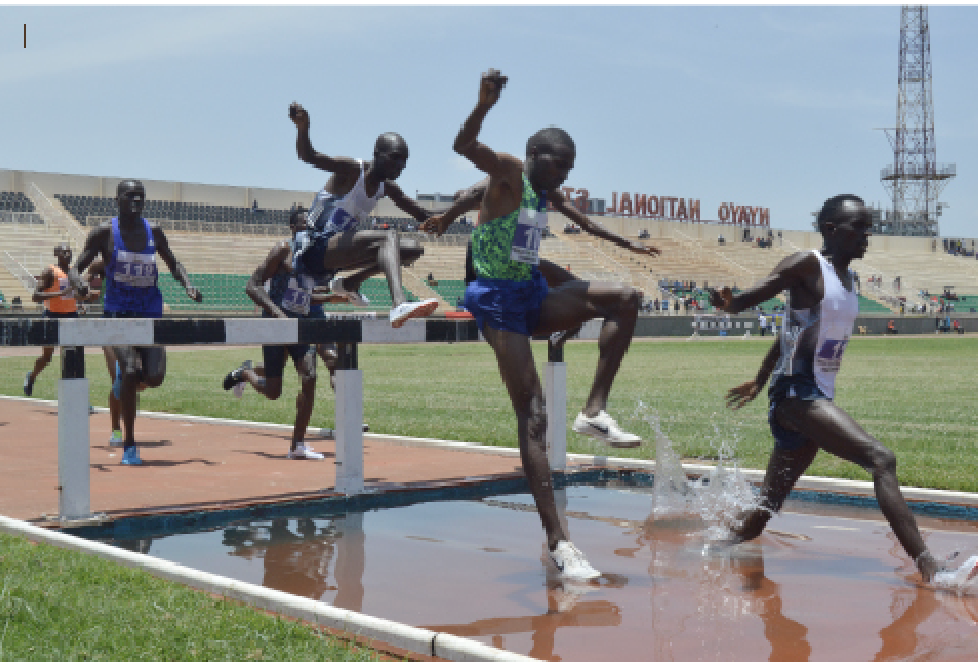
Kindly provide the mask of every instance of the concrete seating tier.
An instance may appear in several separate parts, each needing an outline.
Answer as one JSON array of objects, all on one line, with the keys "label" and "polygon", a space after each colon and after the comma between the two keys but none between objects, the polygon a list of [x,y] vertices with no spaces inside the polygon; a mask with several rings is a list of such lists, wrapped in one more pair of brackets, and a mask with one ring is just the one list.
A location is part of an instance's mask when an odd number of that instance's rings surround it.
[{"label": "concrete seating tier", "polygon": [[25,194],[18,192],[0,191],[0,211],[21,212],[35,212],[35,205]]},{"label": "concrete seating tier", "polygon": [[[182,202],[146,199],[143,215],[147,218],[180,221],[218,222],[252,224],[267,224],[287,226],[290,210],[236,207],[189,202]],[[62,194],[53,195],[80,224],[85,225],[89,217],[101,218],[116,216],[118,208],[116,199],[109,197]]]}]

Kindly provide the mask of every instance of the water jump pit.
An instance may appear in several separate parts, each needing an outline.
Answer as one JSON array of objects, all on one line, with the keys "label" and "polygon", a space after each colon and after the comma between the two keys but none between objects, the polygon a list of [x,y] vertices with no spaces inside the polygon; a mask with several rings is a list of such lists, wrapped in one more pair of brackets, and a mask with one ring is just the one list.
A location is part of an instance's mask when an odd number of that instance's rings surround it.
[{"label": "water jump pit", "polygon": [[[724,478],[676,485],[637,471],[593,469],[562,474],[557,495],[572,538],[603,576],[587,584],[561,583],[547,559],[538,517],[521,480],[491,480],[477,486],[332,498],[310,503],[255,508],[248,511],[118,520],[109,527],[76,529],[75,533],[187,566],[378,617],[473,639],[494,647],[544,660],[585,661],[613,659],[757,661],[925,659],[947,661],[978,660],[978,586],[967,585],[952,593],[924,585],[870,498],[798,491],[758,540],[733,547],[715,543],[729,504],[741,497],[746,484]],[[935,555],[978,552],[978,508],[919,503],[918,524]]]}]

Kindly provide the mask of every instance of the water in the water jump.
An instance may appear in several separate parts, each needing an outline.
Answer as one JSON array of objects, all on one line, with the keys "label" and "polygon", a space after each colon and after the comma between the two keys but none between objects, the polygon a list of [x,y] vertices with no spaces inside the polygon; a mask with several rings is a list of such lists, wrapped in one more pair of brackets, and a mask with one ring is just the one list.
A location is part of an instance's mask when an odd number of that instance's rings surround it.
[{"label": "water in the water jump", "polygon": [[689,479],[673,442],[662,429],[659,414],[642,401],[637,404],[635,417],[646,422],[653,431],[656,463],[653,496],[653,518],[657,520],[668,519],[697,519],[702,522],[703,534],[707,541],[717,541],[729,538],[730,526],[745,509],[758,506],[754,491],[737,465],[736,452],[739,435],[731,428],[721,429],[715,417],[710,417],[714,433],[709,442],[716,460],[714,468],[696,480]]}]

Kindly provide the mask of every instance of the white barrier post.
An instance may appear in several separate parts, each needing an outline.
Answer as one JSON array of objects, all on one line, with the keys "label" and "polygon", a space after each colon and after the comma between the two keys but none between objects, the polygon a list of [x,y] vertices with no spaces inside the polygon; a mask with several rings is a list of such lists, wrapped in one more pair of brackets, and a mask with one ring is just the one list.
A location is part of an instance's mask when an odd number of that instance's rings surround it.
[{"label": "white barrier post", "polygon": [[339,492],[350,495],[362,493],[364,488],[363,436],[363,384],[362,371],[357,369],[357,348],[355,343],[340,343],[338,347],[339,351],[339,366],[335,374],[336,387],[335,398],[335,449],[336,480],[335,489]]},{"label": "white barrier post", "polygon": [[59,382],[58,397],[58,441],[59,517],[63,520],[91,518],[90,501],[89,394],[88,380],[84,376],[84,347],[61,347],[62,378]]},{"label": "white barrier post", "polygon": [[566,391],[566,364],[563,360],[562,348],[549,347],[549,360],[545,365],[545,393],[547,420],[546,437],[547,453],[550,466],[552,470],[566,470],[566,418],[567,414]]}]

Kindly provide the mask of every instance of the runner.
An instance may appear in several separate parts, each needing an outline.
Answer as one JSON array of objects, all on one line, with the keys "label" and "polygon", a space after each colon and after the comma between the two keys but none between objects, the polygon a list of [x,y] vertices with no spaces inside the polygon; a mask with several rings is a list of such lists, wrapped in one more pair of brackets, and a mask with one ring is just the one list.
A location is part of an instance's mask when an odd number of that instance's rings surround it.
[{"label": "runner", "polygon": [[[310,118],[307,111],[297,103],[293,103],[288,112],[297,129],[297,152],[300,159],[332,175],[313,202],[308,219],[311,229],[297,236],[296,260],[302,262],[307,275],[319,278],[331,271],[334,275],[329,284],[334,293],[346,296],[354,305],[366,306],[369,302],[358,290],[367,278],[382,273],[386,276],[394,306],[390,313],[391,326],[399,329],[408,319],[428,316],[437,308],[438,300],[433,298],[414,302],[407,302],[401,283],[401,264],[410,265],[424,253],[420,243],[413,240],[402,240],[396,227],[386,230],[356,230],[357,224],[366,221],[379,200],[385,196],[420,223],[430,215],[412,199],[406,196],[395,181],[404,169],[408,156],[408,148],[402,137],[395,133],[381,134],[375,143],[373,161],[367,162],[347,157],[330,157],[314,150],[309,137]],[[358,273],[345,278],[335,277],[335,271],[361,269]]]},{"label": "runner", "polygon": [[[826,200],[816,220],[825,243],[822,251],[802,251],[784,259],[761,283],[734,296],[727,287],[721,292],[710,290],[711,304],[733,315],[787,291],[784,322],[780,335],[767,354],[755,379],[729,390],[727,398],[728,407],[740,408],[755,398],[773,372],[768,420],[775,440],[760,496],[760,506],[745,512],[732,533],[734,542],[749,541],[759,536],[774,513],[778,512],[798,479],[810,465],[820,449],[861,466],[872,474],[877,501],[899,542],[914,561],[924,581],[945,581],[951,576],[931,554],[899,489],[895,454],[865,430],[833,401],[835,379],[858,312],[858,297],[854,290],[850,262],[865,255],[872,226],[871,212],[857,195],[840,195]],[[970,558],[971,570],[965,570],[966,579],[978,576],[978,557]]]},{"label": "runner", "polygon": [[[57,263],[45,267],[35,284],[32,300],[43,305],[43,317],[54,319],[78,317],[77,294],[70,285],[67,274],[70,268],[72,253],[69,244],[62,242],[52,250]],[[26,373],[23,388],[24,395],[31,398],[36,378],[50,362],[55,348],[51,346],[43,346],[40,356],[36,359],[33,370]]]},{"label": "runner", "polygon": [[[330,293],[316,293],[313,279],[302,270],[300,261],[297,268],[292,267],[296,240],[294,234],[297,229],[306,226],[307,211],[299,206],[290,214],[290,226],[293,230],[293,239],[278,242],[251,277],[246,287],[247,294],[262,309],[262,317],[279,318],[311,317],[312,307],[330,299]],[[288,458],[322,460],[324,456],[316,452],[303,441],[314,406],[316,379],[316,348],[309,344],[288,345],[262,345],[263,363],[257,371],[246,364],[226,374],[223,383],[224,390],[232,390],[237,384],[249,383],[258,392],[270,400],[276,400],[281,395],[283,375],[287,354],[291,357],[302,386],[296,400],[296,416]],[[265,282],[269,282],[269,290],[265,289]]]},{"label": "runner", "polygon": [[[161,318],[163,310],[163,296],[157,284],[158,276],[156,257],[157,253],[192,300],[201,303],[203,296],[191,283],[183,265],[175,259],[162,228],[141,217],[147,195],[143,184],[135,180],[122,180],[117,187],[118,216],[92,230],[87,237],[82,253],[69,275],[72,286],[84,295],[88,289],[79,276],[100,256],[105,264],[103,315],[108,318]],[[111,348],[119,365],[118,390],[124,436],[122,465],[138,465],[143,463],[133,437],[136,412],[136,392],[141,382],[150,388],[157,388],[164,382],[166,366],[165,348],[158,346],[119,346]]]},{"label": "runner", "polygon": [[463,125],[454,143],[454,150],[490,176],[478,224],[472,236],[473,262],[476,279],[466,287],[465,303],[495,353],[502,380],[508,390],[516,415],[522,463],[545,532],[550,555],[563,579],[588,580],[600,575],[570,541],[558,516],[544,438],[547,421],[541,385],[533,361],[529,338],[533,333],[548,334],[576,327],[590,318],[606,317],[599,341],[600,356],[591,392],[573,427],[576,431],[587,433],[619,448],[640,445],[641,438],[621,430],[605,409],[613,379],[630,344],[642,296],[641,292],[629,287],[573,279],[550,291],[537,265],[540,238],[546,222],[546,201],[588,232],[639,254],[654,255],[659,251],[633,243],[590,221],[585,215],[568,203],[557,190],[573,166],[576,152],[569,134],[553,127],[534,134],[527,143],[525,162],[514,156],[496,152],[477,140],[483,119],[498,99],[506,78],[491,68],[481,79],[478,103]]},{"label": "runner", "polygon": [[[120,411],[121,407],[118,395],[121,391],[121,370],[111,346],[102,346],[103,354],[108,372],[111,385],[108,394],[108,406],[110,417],[111,431],[108,443],[110,447],[123,447],[124,443],[122,431]],[[89,267],[87,271],[88,276],[89,296],[88,301],[98,301],[104,292],[105,265],[101,258],[96,258]],[[141,381],[137,387],[137,393],[145,390],[146,384]]]}]

